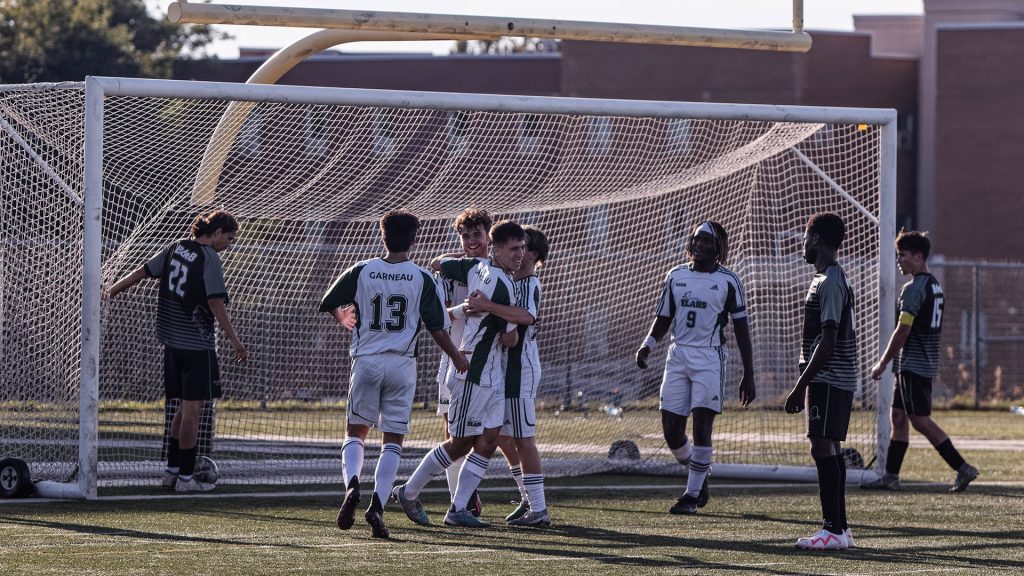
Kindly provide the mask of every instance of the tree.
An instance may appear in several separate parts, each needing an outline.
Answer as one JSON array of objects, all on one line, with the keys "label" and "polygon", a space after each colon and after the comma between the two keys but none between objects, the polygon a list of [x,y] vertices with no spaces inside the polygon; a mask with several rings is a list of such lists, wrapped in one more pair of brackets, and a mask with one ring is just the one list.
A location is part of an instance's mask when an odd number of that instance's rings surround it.
[{"label": "tree", "polygon": [[224,37],[207,26],[178,25],[148,14],[144,0],[0,0],[0,83],[82,80],[86,75],[100,75],[167,78],[171,76],[173,62],[180,54],[200,50],[214,40]]},{"label": "tree", "polygon": [[452,52],[470,54],[502,54],[548,52],[560,52],[558,41],[551,39],[515,37],[503,37],[496,40],[481,40],[457,41]]}]

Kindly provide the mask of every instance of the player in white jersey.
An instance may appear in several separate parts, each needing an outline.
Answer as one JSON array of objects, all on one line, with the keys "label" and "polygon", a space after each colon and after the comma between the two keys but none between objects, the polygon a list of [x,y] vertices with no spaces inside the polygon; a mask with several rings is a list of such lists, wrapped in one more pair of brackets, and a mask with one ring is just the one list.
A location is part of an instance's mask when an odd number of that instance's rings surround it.
[{"label": "player in white jersey", "polygon": [[326,293],[320,304],[320,311],[329,312],[344,326],[349,327],[351,318],[345,307],[354,305],[357,320],[352,328],[350,353],[353,359],[347,407],[347,436],[343,445],[342,469],[347,491],[337,518],[337,526],[345,531],[353,526],[355,509],[360,499],[359,476],[363,461],[363,444],[370,427],[376,425],[382,432],[382,449],[374,477],[374,492],[365,516],[374,537],[387,538],[390,534],[383,521],[383,507],[390,495],[400,461],[404,436],[408,433],[416,382],[415,356],[417,335],[422,322],[436,343],[449,355],[457,371],[464,372],[468,367],[466,359],[446,333],[447,317],[432,275],[409,260],[409,252],[415,241],[420,222],[412,213],[391,210],[380,219],[380,227],[387,254],[383,257],[360,262],[343,272]]},{"label": "player in white jersey", "polygon": [[[470,499],[485,474],[491,457],[496,449],[498,436],[504,417],[504,374],[503,347],[514,346],[519,338],[516,326],[492,314],[478,316],[468,316],[460,350],[466,353],[469,360],[469,368],[463,377],[456,378],[451,387],[452,401],[448,419],[450,438],[428,453],[405,485],[396,487],[394,494],[408,517],[417,524],[429,524],[429,519],[418,499],[419,493],[430,480],[444,472],[456,460],[468,454],[458,478],[455,498],[444,520],[445,524],[472,527],[485,527],[489,525],[475,517],[466,509]],[[514,286],[508,275],[519,267],[524,256],[525,242],[523,229],[515,222],[505,221],[494,225],[490,232],[492,255],[490,260],[463,259],[442,261],[439,268],[443,276],[465,282],[470,292],[479,291],[498,304],[511,305],[515,296]]]},{"label": "player in white jersey", "polygon": [[499,438],[499,445],[520,488],[521,500],[516,509],[505,518],[510,525],[545,526],[550,524],[550,516],[547,510],[541,461],[536,442],[536,398],[540,382],[541,368],[535,328],[539,313],[541,294],[540,282],[536,272],[546,259],[549,249],[548,240],[541,230],[532,226],[523,226],[526,237],[526,251],[521,265],[515,273],[517,300],[514,306],[505,306],[494,303],[478,292],[469,296],[467,312],[471,314],[492,313],[518,325],[519,342],[507,350],[505,377],[505,419]]},{"label": "player in white jersey", "polygon": [[[488,233],[492,224],[492,219],[488,212],[473,206],[462,211],[455,219],[452,225],[459,236],[462,252],[446,254],[437,257],[431,263],[431,267],[439,270],[441,261],[445,259],[458,258],[475,258],[479,260],[486,259],[488,248]],[[461,343],[466,320],[465,301],[468,296],[467,284],[454,279],[446,278],[439,275],[439,282],[445,292],[445,304],[451,317],[450,338],[457,344]],[[442,356],[437,376],[438,390],[438,404],[437,413],[443,416],[445,439],[449,437],[447,419],[451,397],[450,387],[457,375],[448,356]],[[458,475],[464,462],[463,458],[454,462],[446,471],[450,495],[453,500],[456,492]],[[469,509],[476,517],[482,513],[482,502],[479,495],[476,491],[471,497]]]},{"label": "player in white jersey", "polygon": [[[636,363],[642,369],[647,367],[648,356],[658,340],[671,330],[671,342],[662,383],[660,404],[663,432],[668,446],[678,461],[689,468],[686,491],[669,510],[671,514],[694,514],[707,503],[709,496],[707,480],[712,460],[712,435],[714,419],[722,410],[725,393],[726,354],[724,329],[730,316],[744,368],[739,390],[739,397],[743,407],[752,402],[756,394],[753,374],[752,347],[747,320],[745,295],[739,278],[724,266],[728,250],[728,238],[725,229],[717,222],[705,221],[695,228],[687,246],[691,262],[674,268],[668,273],[655,320],[646,339],[636,354]],[[692,450],[685,433],[687,418],[693,413],[693,445]]]}]

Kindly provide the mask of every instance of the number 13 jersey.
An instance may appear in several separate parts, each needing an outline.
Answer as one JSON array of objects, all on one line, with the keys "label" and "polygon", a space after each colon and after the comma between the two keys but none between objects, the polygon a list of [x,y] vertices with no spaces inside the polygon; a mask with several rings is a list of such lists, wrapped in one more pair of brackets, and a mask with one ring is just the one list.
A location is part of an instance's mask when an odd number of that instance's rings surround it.
[{"label": "number 13 jersey", "polygon": [[671,342],[675,345],[707,347],[723,346],[726,340],[723,331],[730,317],[735,320],[747,317],[745,295],[739,278],[725,267],[719,266],[712,272],[695,271],[691,262],[674,268],[668,272],[657,313],[659,317],[671,318]]}]

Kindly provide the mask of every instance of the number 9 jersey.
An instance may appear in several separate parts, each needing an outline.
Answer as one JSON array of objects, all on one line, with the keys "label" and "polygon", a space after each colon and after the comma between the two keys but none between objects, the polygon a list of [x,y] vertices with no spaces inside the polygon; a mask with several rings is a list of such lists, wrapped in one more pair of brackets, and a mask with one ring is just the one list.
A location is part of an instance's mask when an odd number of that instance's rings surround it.
[{"label": "number 9 jersey", "polygon": [[714,272],[702,272],[694,270],[692,262],[674,268],[668,272],[656,316],[671,318],[671,342],[677,346],[715,347],[725,345],[724,329],[730,317],[735,320],[747,317],[745,295],[739,278],[728,269],[719,265]]}]

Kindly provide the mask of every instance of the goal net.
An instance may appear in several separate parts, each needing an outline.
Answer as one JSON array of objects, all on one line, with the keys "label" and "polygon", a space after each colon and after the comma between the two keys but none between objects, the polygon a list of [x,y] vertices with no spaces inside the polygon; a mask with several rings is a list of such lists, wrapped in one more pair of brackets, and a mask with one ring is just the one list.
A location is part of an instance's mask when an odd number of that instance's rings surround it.
[{"label": "goal net", "polygon": [[[685,260],[685,240],[695,225],[708,218],[722,223],[730,234],[730,267],[745,283],[753,342],[757,400],[750,408],[739,408],[737,391],[742,368],[730,329],[725,413],[715,422],[716,473],[734,469],[771,470],[810,465],[804,419],[780,409],[796,379],[804,297],[814,270],[801,259],[801,234],[810,215],[824,210],[839,213],[849,226],[840,257],[855,290],[861,375],[847,444],[868,462],[878,450],[885,394],[867,375],[882,333],[892,327],[892,294],[882,290],[894,218],[882,193],[893,194],[885,136],[894,114],[870,110],[535,98],[97,78],[89,87],[104,90],[101,106],[88,106],[84,84],[9,86],[0,90],[0,172],[4,189],[0,220],[5,255],[0,261],[0,456],[26,459],[34,478],[70,482],[95,468],[94,486],[154,484],[163,466],[166,413],[162,381],[162,348],[154,335],[157,283],[149,279],[99,306],[99,326],[90,326],[88,309],[100,296],[88,273],[89,250],[98,250],[104,288],[135,268],[171,241],[184,237],[195,214],[215,207],[230,210],[242,224],[235,246],[222,254],[234,325],[250,354],[246,365],[234,365],[227,338],[220,338],[222,396],[205,408],[199,449],[219,462],[222,483],[333,483],[339,480],[350,364],[348,334],[316,306],[332,279],[355,262],[383,254],[376,220],[388,209],[408,208],[425,222],[412,257],[418,264],[460,247],[451,219],[470,204],[546,231],[552,251],[540,274],[543,290],[538,339],[543,369],[538,406],[538,440],[548,476],[618,471],[682,473],[661,439],[658,393],[667,344],[660,343],[644,371],[632,359],[652,321],[666,272]],[[444,436],[436,411],[438,348],[421,333],[416,399],[402,475]],[[101,194],[100,242],[91,249],[87,204]],[[364,473],[369,474],[379,435],[370,434]],[[98,403],[79,402],[90,386],[98,386]],[[99,337],[98,366],[87,343]],[[491,475],[508,474],[504,464],[492,463]],[[101,170],[88,186],[89,165]]]}]

